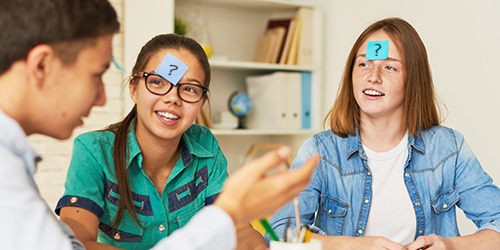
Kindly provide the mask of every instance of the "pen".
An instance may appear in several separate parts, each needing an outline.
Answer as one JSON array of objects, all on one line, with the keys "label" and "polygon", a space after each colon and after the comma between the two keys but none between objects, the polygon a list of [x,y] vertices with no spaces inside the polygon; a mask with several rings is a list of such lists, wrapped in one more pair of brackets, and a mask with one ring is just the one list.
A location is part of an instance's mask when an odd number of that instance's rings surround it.
[{"label": "pen", "polygon": [[296,223],[297,237],[299,236],[301,228],[300,230],[301,223],[300,218],[299,202],[297,198],[294,198],[293,202],[294,204],[295,217]]},{"label": "pen", "polygon": [[272,240],[275,241],[279,241],[279,239],[274,231],[269,224],[267,220],[268,219],[262,218],[264,219],[260,219],[260,223],[262,224],[266,231],[269,235]]},{"label": "pen", "polygon": [[285,242],[293,242],[294,238],[292,228],[290,224],[290,219],[289,217],[286,224],[285,235]]},{"label": "pen", "polygon": [[310,241],[311,231],[308,227],[307,229],[304,236],[304,243],[308,243]]},{"label": "pen", "polygon": [[301,230],[299,235],[299,239],[298,242],[300,243],[304,243],[306,233],[307,229],[307,226],[303,225],[302,227],[301,225]]}]

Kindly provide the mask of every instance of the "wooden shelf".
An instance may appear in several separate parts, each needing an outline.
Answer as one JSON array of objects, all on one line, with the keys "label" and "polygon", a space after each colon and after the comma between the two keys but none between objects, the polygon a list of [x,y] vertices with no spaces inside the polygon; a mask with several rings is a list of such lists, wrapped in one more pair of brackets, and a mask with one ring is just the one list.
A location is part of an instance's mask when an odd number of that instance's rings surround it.
[{"label": "wooden shelf", "polygon": [[210,60],[210,64],[212,68],[217,69],[225,69],[248,70],[271,70],[294,71],[314,71],[314,66],[308,66],[286,65],[280,64],[262,63],[242,61],[222,60]]},{"label": "wooden shelf", "polygon": [[312,135],[318,131],[310,130],[283,130],[271,129],[267,130],[261,129],[212,129],[212,133],[217,136],[228,136],[239,135],[244,136],[244,135],[248,136],[259,135],[268,135],[272,136],[274,135],[278,136],[285,135]]},{"label": "wooden shelf", "polygon": [[299,6],[309,7],[313,7],[317,4],[318,0],[250,0],[252,1],[246,0],[193,0],[182,0],[185,2],[190,2],[202,4],[206,4],[222,6],[261,10],[263,9],[268,10],[272,10],[277,9],[282,10],[287,8],[291,9],[295,9]]}]

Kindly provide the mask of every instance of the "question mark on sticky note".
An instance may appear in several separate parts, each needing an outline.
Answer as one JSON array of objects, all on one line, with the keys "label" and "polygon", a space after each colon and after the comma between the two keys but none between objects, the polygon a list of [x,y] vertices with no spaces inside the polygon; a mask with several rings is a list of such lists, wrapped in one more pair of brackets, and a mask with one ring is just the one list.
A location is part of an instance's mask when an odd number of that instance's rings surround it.
[{"label": "question mark on sticky note", "polygon": [[369,41],[367,42],[367,46],[366,57],[365,55],[366,60],[383,60],[388,58],[388,55],[389,41],[387,40],[383,41]]},{"label": "question mark on sticky note", "polygon": [[155,72],[167,80],[174,85],[176,85],[187,71],[189,67],[177,58],[168,52],[167,54],[163,59],[162,61],[155,70]]},{"label": "question mark on sticky note", "polygon": [[171,69],[170,70],[170,71],[168,75],[171,75],[173,71],[177,70],[178,68],[178,66],[172,64],[169,66],[173,68]]},{"label": "question mark on sticky note", "polygon": [[375,51],[375,56],[378,56],[378,51],[383,47],[381,45],[377,43],[377,44],[374,45],[378,47]]}]

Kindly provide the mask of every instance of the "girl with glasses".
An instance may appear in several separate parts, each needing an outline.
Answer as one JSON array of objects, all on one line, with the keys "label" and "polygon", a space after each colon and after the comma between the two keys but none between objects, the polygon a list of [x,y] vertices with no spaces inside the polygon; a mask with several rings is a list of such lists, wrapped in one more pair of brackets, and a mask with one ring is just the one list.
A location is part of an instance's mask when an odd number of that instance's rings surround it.
[{"label": "girl with glasses", "polygon": [[[56,211],[63,221],[78,221],[70,225],[79,225],[77,236],[88,248],[105,249],[112,246],[130,249],[147,249],[185,225],[203,207],[213,203],[219,193],[227,176],[227,162],[213,134],[206,128],[193,123],[206,101],[210,80],[210,66],[202,47],[192,39],[172,34],[154,36],[140,51],[129,82],[130,97],[135,104],[129,114],[120,122],[110,125],[106,130],[84,133],[75,139],[72,158],[67,177],[64,194],[57,205]],[[259,233],[251,228],[249,224],[237,225],[238,247],[252,249],[267,248],[267,244]]]}]

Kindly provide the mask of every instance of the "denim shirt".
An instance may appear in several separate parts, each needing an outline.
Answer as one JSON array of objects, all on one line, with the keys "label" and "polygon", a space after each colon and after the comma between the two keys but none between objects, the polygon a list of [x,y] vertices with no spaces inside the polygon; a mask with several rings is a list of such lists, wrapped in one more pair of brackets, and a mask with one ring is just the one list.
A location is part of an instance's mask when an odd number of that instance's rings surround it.
[{"label": "denim shirt", "polygon": [[[423,235],[436,234],[445,237],[460,236],[456,218],[456,207],[461,208],[467,217],[473,221],[479,230],[490,229],[500,232],[500,189],[492,183],[492,178],[485,172],[460,133],[447,127],[437,126],[422,132],[418,137],[408,136],[408,157],[404,166],[404,181],[416,214],[416,238]],[[369,215],[372,195],[372,176],[359,135],[350,135],[345,138],[335,135],[330,129],[316,134],[305,141],[292,165],[291,169],[301,166],[310,155],[321,154],[321,159],[308,187],[298,197],[302,224],[313,225],[313,232],[328,235],[363,236]],[[289,203],[277,212],[269,221],[279,237],[283,237],[288,218],[291,218],[291,224],[295,225],[293,205]]]}]

